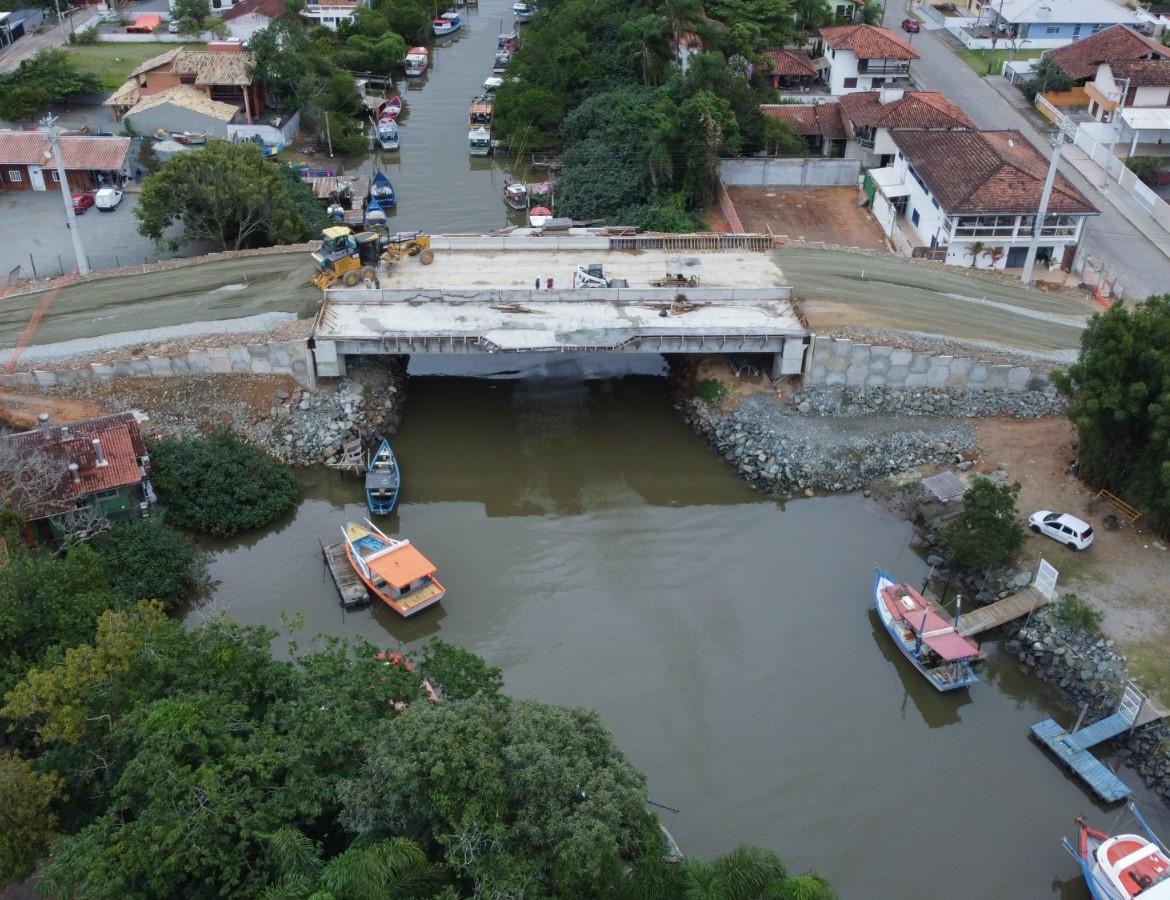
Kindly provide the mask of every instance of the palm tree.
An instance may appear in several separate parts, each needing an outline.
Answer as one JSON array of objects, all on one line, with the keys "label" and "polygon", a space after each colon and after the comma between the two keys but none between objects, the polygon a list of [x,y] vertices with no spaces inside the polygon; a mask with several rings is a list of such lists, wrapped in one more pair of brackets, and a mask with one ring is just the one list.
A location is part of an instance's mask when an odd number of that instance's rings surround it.
[{"label": "palm tree", "polygon": [[262,900],[369,900],[382,900],[389,897],[412,900],[432,897],[446,878],[442,868],[431,863],[416,843],[406,838],[393,838],[362,846],[353,846],[327,862],[322,861],[322,847],[295,828],[285,826],[269,837],[269,853],[279,880],[264,891]]}]

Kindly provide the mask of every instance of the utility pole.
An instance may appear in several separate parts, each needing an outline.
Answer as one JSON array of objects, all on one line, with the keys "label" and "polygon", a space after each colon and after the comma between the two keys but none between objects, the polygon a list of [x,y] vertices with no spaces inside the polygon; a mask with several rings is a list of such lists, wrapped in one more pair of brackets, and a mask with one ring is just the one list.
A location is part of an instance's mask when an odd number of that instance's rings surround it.
[{"label": "utility pole", "polygon": [[1130,78],[1121,79],[1123,86],[1119,94],[1117,104],[1111,114],[1111,123],[1109,150],[1106,164],[1102,166],[1102,173],[1099,188],[1105,190],[1109,180],[1109,162],[1113,158],[1117,140],[1120,135],[1122,113],[1130,82]]},{"label": "utility pole", "polygon": [[1032,284],[1032,274],[1050,199],[1060,159],[1068,129],[1074,127],[1070,121],[1066,119],[1062,123],[1056,136],[1054,149],[1034,223],[1032,237],[1029,243],[1021,278],[1021,282],[1025,285]]},{"label": "utility pole", "polygon": [[45,151],[45,159],[54,161],[65,206],[67,225],[70,232],[80,275],[85,276],[91,272],[83,246],[77,220],[73,208],[71,191],[68,184],[67,175],[59,143],[58,134],[54,124],[56,120],[48,117],[45,122],[48,126],[48,136],[52,152]]}]

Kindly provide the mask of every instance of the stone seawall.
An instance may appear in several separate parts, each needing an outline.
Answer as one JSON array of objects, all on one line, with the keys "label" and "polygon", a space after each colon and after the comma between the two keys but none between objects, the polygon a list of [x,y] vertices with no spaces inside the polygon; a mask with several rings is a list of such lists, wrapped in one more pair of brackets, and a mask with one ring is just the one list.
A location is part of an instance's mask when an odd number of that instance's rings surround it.
[{"label": "stone seawall", "polygon": [[302,387],[315,388],[315,373],[307,340],[290,341],[194,350],[170,356],[139,356],[71,368],[49,369],[10,374],[0,374],[0,386],[8,388],[49,388],[85,381],[108,381],[120,378],[210,374],[279,374],[292,376]]},{"label": "stone seawall", "polygon": [[925,352],[856,342],[848,339],[819,337],[814,340],[805,378],[805,387],[869,387],[1003,391],[1013,392],[1044,391],[1049,388],[1049,375],[1023,366],[995,364],[966,357],[935,355]]}]

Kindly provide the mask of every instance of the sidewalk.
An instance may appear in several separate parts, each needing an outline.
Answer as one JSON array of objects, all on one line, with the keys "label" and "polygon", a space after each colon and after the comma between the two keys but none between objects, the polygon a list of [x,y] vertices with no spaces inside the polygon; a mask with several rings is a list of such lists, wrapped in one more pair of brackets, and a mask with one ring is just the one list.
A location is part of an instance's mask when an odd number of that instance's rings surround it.
[{"label": "sidewalk", "polygon": [[[1159,252],[1170,260],[1170,233],[1157,222],[1135,201],[1111,179],[1103,178],[1103,170],[1082,149],[1071,143],[1066,143],[1063,152],[1063,159],[1087,180],[1098,195],[1097,201],[1109,204],[1154,245]],[[1022,93],[1001,76],[990,76],[983,79],[1040,132],[1050,137],[1055,133],[1050,122],[1038,113],[1032,105],[1028,104]]]}]

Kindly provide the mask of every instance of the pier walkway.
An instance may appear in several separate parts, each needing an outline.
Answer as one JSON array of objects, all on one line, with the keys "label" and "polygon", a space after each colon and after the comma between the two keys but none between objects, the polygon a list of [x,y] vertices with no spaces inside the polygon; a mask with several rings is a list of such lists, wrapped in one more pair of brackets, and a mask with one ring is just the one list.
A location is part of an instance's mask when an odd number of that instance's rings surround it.
[{"label": "pier walkway", "polygon": [[1053,601],[1032,584],[1017,593],[982,607],[963,612],[958,628],[959,634],[968,637],[982,632],[1027,615]]},{"label": "pier walkway", "polygon": [[357,574],[348,560],[344,542],[328,545],[321,544],[326,564],[338,590],[341,605],[347,610],[367,606],[371,602],[368,590]]}]

